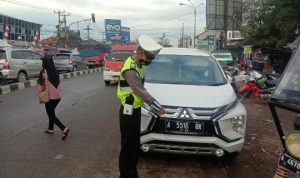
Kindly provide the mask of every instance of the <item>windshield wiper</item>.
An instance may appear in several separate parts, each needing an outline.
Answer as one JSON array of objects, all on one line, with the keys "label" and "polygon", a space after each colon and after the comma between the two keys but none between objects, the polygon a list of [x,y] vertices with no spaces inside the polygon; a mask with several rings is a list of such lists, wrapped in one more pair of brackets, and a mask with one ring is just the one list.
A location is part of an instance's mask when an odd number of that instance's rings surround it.
[{"label": "windshield wiper", "polygon": [[219,86],[227,84],[225,83],[215,83],[211,84],[208,84],[208,86]]}]

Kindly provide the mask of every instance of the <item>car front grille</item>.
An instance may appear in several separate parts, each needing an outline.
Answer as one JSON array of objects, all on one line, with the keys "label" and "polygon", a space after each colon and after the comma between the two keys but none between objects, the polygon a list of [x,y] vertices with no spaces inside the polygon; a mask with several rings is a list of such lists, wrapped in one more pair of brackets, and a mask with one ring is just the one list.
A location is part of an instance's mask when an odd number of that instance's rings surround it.
[{"label": "car front grille", "polygon": [[151,132],[159,133],[172,134],[186,135],[203,136],[216,136],[215,126],[213,122],[214,118],[220,117],[226,113],[227,111],[235,106],[236,102],[234,102],[227,105],[215,108],[185,107],[167,106],[163,106],[167,113],[158,119],[154,119],[150,124],[150,128],[152,128]]}]

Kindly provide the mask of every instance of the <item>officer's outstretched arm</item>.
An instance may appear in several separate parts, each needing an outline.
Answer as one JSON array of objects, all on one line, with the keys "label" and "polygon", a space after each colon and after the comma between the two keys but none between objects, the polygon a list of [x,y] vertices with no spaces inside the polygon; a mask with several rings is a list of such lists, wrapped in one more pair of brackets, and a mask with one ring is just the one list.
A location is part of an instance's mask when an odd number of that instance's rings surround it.
[{"label": "officer's outstretched arm", "polygon": [[123,75],[129,85],[136,95],[137,95],[142,98],[142,100],[148,104],[152,109],[158,113],[162,114],[161,115],[165,113],[165,111],[161,106],[148,92],[144,87],[141,82],[136,71],[134,70],[128,70],[124,72]]}]

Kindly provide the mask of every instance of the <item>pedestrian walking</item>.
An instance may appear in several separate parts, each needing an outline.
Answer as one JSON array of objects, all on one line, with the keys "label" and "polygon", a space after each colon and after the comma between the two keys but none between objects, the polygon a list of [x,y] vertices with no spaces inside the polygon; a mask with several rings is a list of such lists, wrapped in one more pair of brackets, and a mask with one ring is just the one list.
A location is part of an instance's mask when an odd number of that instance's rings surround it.
[{"label": "pedestrian walking", "polygon": [[141,108],[145,102],[151,107],[151,111],[153,111],[160,115],[164,114],[166,112],[159,103],[147,91],[144,87],[142,82],[143,78],[143,66],[150,64],[155,57],[155,56],[163,47],[149,37],[144,35],[141,35],[138,40],[139,46],[135,54],[127,58],[121,70],[120,81],[119,80],[117,95],[121,102],[119,113],[120,126],[121,136],[121,149],[119,157],[119,164],[120,178],[138,178],[137,166],[139,158],[140,148],[140,137],[141,115]]},{"label": "pedestrian walking", "polygon": [[57,106],[61,99],[60,82],[59,75],[55,67],[52,56],[46,54],[42,59],[42,65],[43,69],[41,71],[39,76],[37,89],[39,93],[44,91],[48,91],[48,93],[49,101],[45,103],[45,107],[47,115],[48,115],[49,121],[48,129],[44,131],[47,134],[54,134],[54,124],[58,126],[62,131],[63,133],[62,137],[63,141],[67,137],[70,130],[71,129],[67,127],[56,117],[55,110]]}]

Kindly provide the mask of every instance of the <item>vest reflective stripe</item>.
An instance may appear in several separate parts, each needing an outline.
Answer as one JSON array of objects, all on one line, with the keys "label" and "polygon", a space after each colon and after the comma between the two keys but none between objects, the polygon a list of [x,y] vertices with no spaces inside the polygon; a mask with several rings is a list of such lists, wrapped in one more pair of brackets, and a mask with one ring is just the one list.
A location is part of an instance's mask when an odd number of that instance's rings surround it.
[{"label": "vest reflective stripe", "polygon": [[120,81],[119,80],[117,95],[121,102],[121,104],[125,104],[126,98],[131,95],[130,94],[134,97],[134,101],[133,106],[135,108],[143,106],[144,103],[142,99],[134,93],[132,89],[129,86],[129,85],[123,76],[123,73],[128,70],[135,70],[138,74],[140,79],[142,80],[143,78],[143,69],[137,66],[134,60],[130,57],[128,58],[127,58],[121,70]]}]

